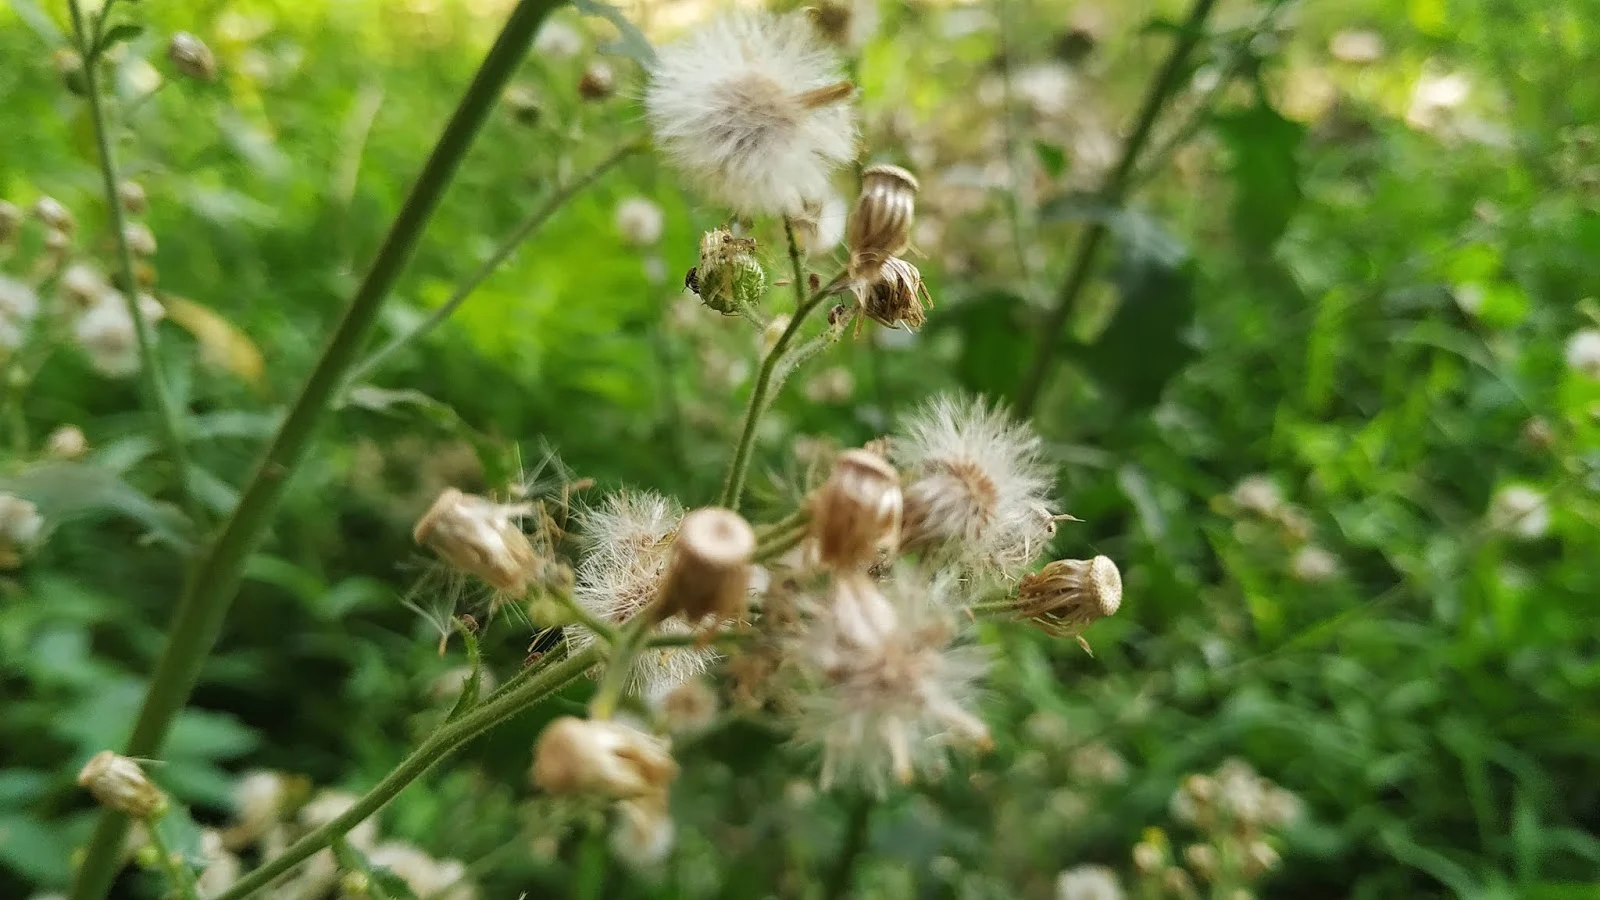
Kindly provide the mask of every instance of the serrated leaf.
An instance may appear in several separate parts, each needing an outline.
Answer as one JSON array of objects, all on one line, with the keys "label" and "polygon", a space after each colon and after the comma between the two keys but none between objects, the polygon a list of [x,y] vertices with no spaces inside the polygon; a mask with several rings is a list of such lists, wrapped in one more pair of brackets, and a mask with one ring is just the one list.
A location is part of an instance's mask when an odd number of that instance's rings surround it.
[{"label": "serrated leaf", "polygon": [[580,13],[605,19],[617,28],[621,38],[617,43],[602,48],[604,52],[623,55],[633,59],[646,68],[652,68],[656,62],[656,54],[650,42],[619,8],[598,0],[574,0],[574,6]]},{"label": "serrated leaf", "polygon": [[34,502],[49,524],[56,525],[109,513],[130,519],[144,526],[155,539],[185,552],[191,548],[192,525],[176,508],[152,499],[111,472],[92,464],[62,461],[35,463],[12,477],[0,477],[0,489]]}]

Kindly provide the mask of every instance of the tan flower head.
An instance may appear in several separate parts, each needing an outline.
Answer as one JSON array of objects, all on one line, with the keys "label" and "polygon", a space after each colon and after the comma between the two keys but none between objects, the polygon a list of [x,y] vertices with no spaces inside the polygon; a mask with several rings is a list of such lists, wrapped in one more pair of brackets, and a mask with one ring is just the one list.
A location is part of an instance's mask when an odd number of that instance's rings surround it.
[{"label": "tan flower head", "polygon": [[854,289],[867,317],[891,328],[903,327],[915,331],[926,322],[924,300],[927,308],[933,307],[933,302],[917,268],[904,260],[896,257],[884,260],[878,270],[876,280],[869,282],[856,281]]},{"label": "tan flower head", "polygon": [[412,535],[416,543],[429,547],[454,568],[477,576],[498,590],[518,596],[526,593],[529,582],[537,570],[537,554],[518,524],[519,519],[530,511],[528,507],[499,504],[477,495],[466,494],[454,488],[447,488],[416,524]]},{"label": "tan flower head", "polygon": [[861,449],[844,452],[836,462],[828,480],[811,500],[811,530],[822,564],[831,568],[852,569],[868,566],[875,562],[884,547],[892,548],[898,543],[903,507],[903,499],[897,471],[878,454]]},{"label": "tan flower head", "polygon": [[1059,635],[1076,636],[1096,620],[1114,614],[1120,606],[1122,594],[1121,572],[1112,560],[1104,556],[1097,556],[1089,560],[1059,560],[1049,563],[1041,571],[1024,576],[1018,586],[1015,607],[1018,618],[1032,622],[1043,629]]},{"label": "tan flower head", "polygon": [[884,263],[908,249],[914,220],[915,198],[920,186],[917,180],[908,170],[892,165],[873,165],[862,172],[861,189],[847,227],[847,241],[850,252],[850,277],[871,283],[877,280]]},{"label": "tan flower head", "polygon": [[542,789],[557,794],[594,794],[617,799],[655,795],[665,791],[677,774],[678,768],[664,742],[618,722],[606,720],[589,720],[568,716],[559,718],[545,729],[536,747],[532,777],[535,784]]},{"label": "tan flower head", "polygon": [[755,531],[738,513],[722,508],[705,508],[688,513],[681,521],[672,549],[671,559],[660,592],[657,614],[663,618],[678,614],[691,623],[710,617],[720,620],[737,619],[744,612],[750,580],[750,564],[756,545]]},{"label": "tan flower head", "polygon": [[91,793],[100,804],[136,818],[147,820],[161,815],[167,807],[167,799],[163,792],[151,782],[137,762],[108,750],[97,753],[88,761],[78,775],[77,784]]}]

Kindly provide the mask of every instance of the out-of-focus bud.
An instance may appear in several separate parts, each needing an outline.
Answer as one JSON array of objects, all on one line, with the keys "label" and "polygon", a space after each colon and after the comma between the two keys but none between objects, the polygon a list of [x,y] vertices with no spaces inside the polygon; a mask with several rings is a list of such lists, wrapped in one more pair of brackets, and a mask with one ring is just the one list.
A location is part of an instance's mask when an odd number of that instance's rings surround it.
[{"label": "out-of-focus bud", "polygon": [[0,493],[0,571],[18,568],[23,560],[43,539],[45,523],[35,504],[30,501],[9,493]]},{"label": "out-of-focus bud", "polygon": [[615,224],[625,243],[635,247],[645,247],[653,245],[660,240],[664,229],[664,215],[659,205],[644,197],[630,197],[619,203],[615,215]]},{"label": "out-of-focus bud", "polygon": [[675,827],[663,795],[624,800],[617,805],[618,817],[611,833],[610,843],[613,851],[620,860],[635,868],[648,869],[662,863],[672,851],[675,835]]},{"label": "out-of-focus bud", "polygon": [[761,332],[759,343],[759,349],[763,356],[770,354],[774,349],[791,322],[791,316],[781,314],[772,318]]},{"label": "out-of-focus bud", "polygon": [[160,816],[167,809],[167,799],[163,792],[150,781],[136,761],[107,750],[98,753],[88,761],[78,775],[77,784],[91,793],[100,804],[138,819],[147,820]]},{"label": "out-of-focus bud", "polygon": [[1279,853],[1269,844],[1259,839],[1248,842],[1244,851],[1243,870],[1247,877],[1256,878],[1277,868],[1280,861]]},{"label": "out-of-focus bud", "polygon": [[878,279],[882,265],[908,248],[914,219],[915,198],[920,186],[917,180],[908,170],[892,165],[873,165],[862,172],[862,187],[848,224],[846,240],[850,251],[849,273],[852,278],[869,283]]},{"label": "out-of-focus bud", "polygon": [[766,290],[765,272],[756,256],[756,243],[753,239],[736,237],[729,230],[720,228],[706,233],[701,240],[699,265],[694,270],[691,285],[706,306],[725,314],[736,314],[740,308],[756,306]]},{"label": "out-of-focus bud", "polygon": [[619,799],[657,795],[664,792],[679,771],[664,742],[620,723],[607,720],[587,720],[569,716],[556,719],[546,728],[536,747],[532,778],[535,786],[554,794],[594,794]]},{"label": "out-of-focus bud", "polygon": [[517,523],[520,517],[528,512],[527,507],[504,505],[450,488],[445,490],[415,525],[413,536],[416,543],[429,547],[453,567],[477,576],[498,590],[519,596],[524,594],[537,565],[537,554]]},{"label": "out-of-focus bud", "polygon": [[882,549],[894,547],[898,542],[903,512],[903,499],[897,471],[878,454],[858,449],[844,452],[836,462],[828,480],[814,496],[811,503],[811,530],[822,564],[831,568],[848,570],[866,567],[876,562]]},{"label": "out-of-focus bud", "polygon": [[0,245],[4,245],[14,239],[20,230],[23,216],[20,209],[14,204],[0,199]]},{"label": "out-of-focus bud", "polygon": [[1097,556],[1089,560],[1060,560],[1049,563],[1041,571],[1024,576],[1019,584],[1014,607],[1019,619],[1026,620],[1053,634],[1075,637],[1094,622],[1119,610],[1122,594],[1121,572],[1112,560],[1104,556]]},{"label": "out-of-focus bud", "polygon": [[603,60],[595,59],[587,64],[578,83],[578,93],[584,100],[597,101],[606,99],[615,93],[615,75],[611,66]]},{"label": "out-of-focus bud", "polygon": [[119,199],[123,206],[130,214],[137,215],[143,214],[148,209],[148,201],[145,189],[137,182],[130,180],[122,180],[118,186],[118,193]]},{"label": "out-of-focus bud", "polygon": [[662,694],[654,703],[660,721],[670,733],[677,735],[695,735],[703,732],[714,724],[719,706],[716,693],[703,679],[695,678],[683,683]]},{"label": "out-of-focus bud", "polygon": [[59,48],[52,55],[52,62],[64,87],[72,93],[81,96],[86,95],[89,90],[82,57],[75,51],[68,48]]},{"label": "out-of-focus bud", "polygon": [[130,252],[137,256],[147,257],[155,254],[157,250],[157,244],[156,237],[148,226],[143,223],[135,222],[126,224],[123,230],[123,236]]},{"label": "out-of-focus bud", "polygon": [[708,616],[721,620],[735,619],[743,613],[747,599],[751,561],[756,545],[754,529],[737,513],[723,508],[703,508],[684,515],[673,544],[671,559],[660,590],[659,615],[664,618],[681,613],[686,621],[697,622]]},{"label": "out-of-focus bud", "polygon": [[1219,859],[1216,849],[1208,844],[1192,844],[1185,848],[1184,857],[1187,864],[1200,878],[1208,882],[1216,879],[1219,868]]},{"label": "out-of-focus bud", "polygon": [[1162,874],[1160,881],[1162,890],[1168,895],[1179,900],[1192,900],[1198,896],[1193,880],[1184,869],[1174,866],[1166,869]]},{"label": "out-of-focus bud", "polygon": [[507,89],[503,98],[508,110],[515,120],[524,125],[531,126],[537,123],[542,113],[543,104],[539,95],[535,89],[527,85],[515,85]]},{"label": "out-of-focus bud", "polygon": [[1135,845],[1132,851],[1132,857],[1135,868],[1141,875],[1150,876],[1159,872],[1166,862],[1165,855],[1161,849],[1153,844],[1142,841]]},{"label": "out-of-focus bud", "polygon": [[188,32],[180,32],[174,34],[170,40],[167,50],[168,59],[179,72],[193,79],[209,82],[214,80],[217,74],[216,60],[210,48],[196,36]]},{"label": "out-of-focus bud", "polygon": [[860,571],[847,571],[836,575],[829,586],[828,601],[839,636],[845,644],[860,648],[877,647],[899,627],[899,618],[893,606],[869,575]]},{"label": "out-of-focus bud", "polygon": [[42,196],[34,203],[33,214],[49,228],[69,236],[75,232],[76,222],[74,217],[64,204],[52,197]]},{"label": "out-of-focus bud", "polygon": [[75,460],[80,458],[88,451],[88,442],[83,432],[75,425],[63,425],[51,432],[45,443],[45,454],[51,458],[65,460]]}]

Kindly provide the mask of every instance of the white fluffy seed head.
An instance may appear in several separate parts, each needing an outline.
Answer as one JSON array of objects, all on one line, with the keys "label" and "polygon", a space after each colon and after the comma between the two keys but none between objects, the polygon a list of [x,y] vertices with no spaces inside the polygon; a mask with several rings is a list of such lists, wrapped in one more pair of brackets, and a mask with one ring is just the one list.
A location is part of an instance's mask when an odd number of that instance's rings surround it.
[{"label": "white fluffy seed head", "polygon": [[717,17],[672,44],[662,47],[645,96],[645,109],[658,143],[667,156],[697,187],[740,214],[800,215],[808,202],[821,202],[828,194],[831,173],[856,155],[856,127],[848,100],[854,89],[842,79],[838,58],[821,43],[803,17],[736,11]]},{"label": "white fluffy seed head", "polygon": [[[670,561],[673,538],[683,517],[683,509],[671,499],[649,491],[622,491],[606,496],[599,505],[584,510],[577,516],[586,551],[577,568],[573,597],[587,612],[604,621],[621,623],[654,601]],[[635,662],[630,688],[650,697],[661,693],[705,671],[718,655],[712,647],[687,646],[644,650]],[[595,639],[593,634],[580,626],[569,626],[569,642],[574,649],[582,649]],[[657,630],[667,634],[688,634],[692,626],[674,617],[659,623]]]},{"label": "white fluffy seed head", "polygon": [[653,245],[659,241],[664,229],[664,215],[659,205],[645,197],[629,197],[618,204],[615,214],[615,225],[624,242],[635,247],[644,247]]},{"label": "white fluffy seed head", "polygon": [[908,417],[891,441],[891,459],[901,468],[905,507],[903,545],[935,556],[963,573],[1015,575],[1046,548],[1055,526],[1049,508],[1050,471],[1043,458],[1039,439],[1026,424],[1014,422],[1002,411],[977,400],[938,397]]},{"label": "white fluffy seed head", "polygon": [[1537,540],[1548,532],[1551,522],[1551,514],[1547,498],[1544,493],[1525,485],[1509,485],[1496,492],[1491,501],[1487,516],[1489,526],[1503,535],[1520,540]]},{"label": "white fluffy seed head", "polygon": [[851,783],[882,795],[892,783],[906,783],[943,767],[949,745],[986,749],[991,743],[986,725],[971,710],[988,661],[982,647],[960,642],[950,594],[956,585],[949,577],[931,578],[915,568],[903,567],[881,586],[880,598],[888,604],[891,628],[876,631],[871,642],[863,644],[838,617],[824,613],[800,640],[793,655],[811,684],[800,696],[797,740],[821,748],[823,758],[821,782],[825,788],[837,783]]}]

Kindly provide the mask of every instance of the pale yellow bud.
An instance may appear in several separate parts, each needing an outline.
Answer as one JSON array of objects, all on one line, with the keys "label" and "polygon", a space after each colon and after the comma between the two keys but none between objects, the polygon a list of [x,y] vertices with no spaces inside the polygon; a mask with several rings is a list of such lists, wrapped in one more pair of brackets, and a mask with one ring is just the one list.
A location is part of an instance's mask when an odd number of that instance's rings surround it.
[{"label": "pale yellow bud", "polygon": [[617,722],[606,720],[587,720],[569,716],[558,718],[546,728],[536,747],[532,778],[535,785],[553,794],[596,794],[617,799],[655,795],[664,792],[679,771],[664,742]]},{"label": "pale yellow bud", "polygon": [[1207,881],[1212,881],[1216,879],[1219,866],[1219,859],[1216,849],[1208,844],[1193,844],[1185,848],[1184,857],[1187,864],[1199,877]]},{"label": "pale yellow bud", "polygon": [[71,425],[63,425],[51,432],[46,441],[45,448],[46,455],[52,458],[64,460],[73,460],[81,458],[88,451],[88,443],[86,437],[78,427]]},{"label": "pale yellow bud", "polygon": [[515,595],[524,594],[536,567],[537,555],[516,520],[528,510],[524,507],[506,506],[450,488],[445,490],[416,524],[413,535],[416,542],[432,549],[454,568],[477,576],[497,589]]},{"label": "pale yellow bud", "polygon": [[144,188],[137,182],[130,180],[124,180],[118,184],[118,196],[124,208],[130,213],[136,215],[144,213],[148,208],[147,196]]},{"label": "pale yellow bud", "polygon": [[160,816],[167,808],[167,799],[163,792],[150,781],[136,761],[106,750],[98,753],[88,761],[78,775],[77,784],[88,790],[102,805],[136,818],[146,820]]}]

